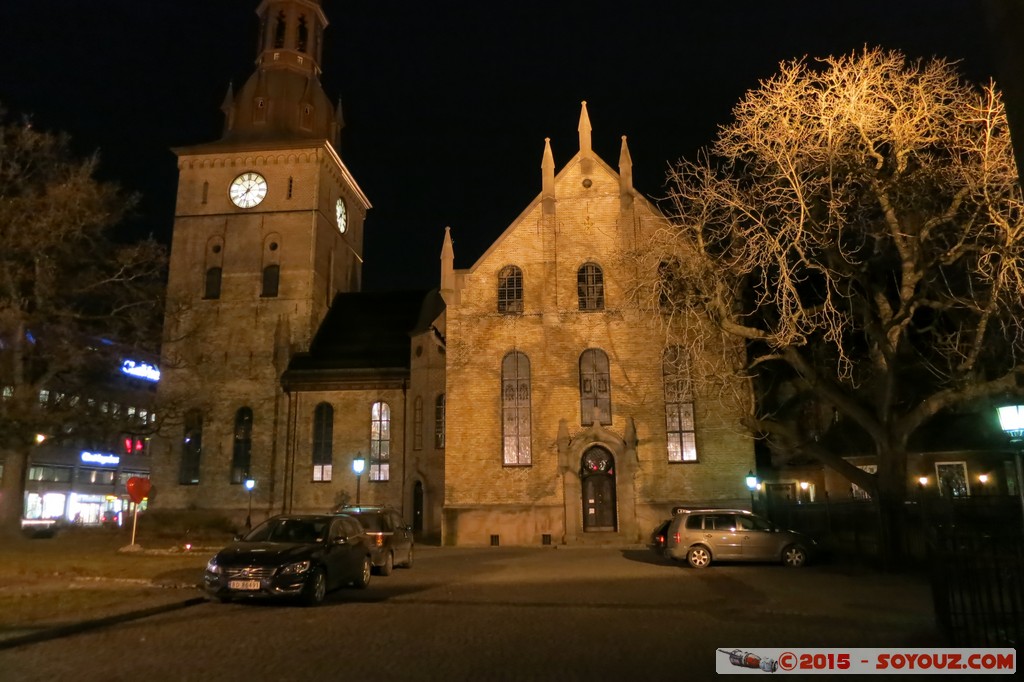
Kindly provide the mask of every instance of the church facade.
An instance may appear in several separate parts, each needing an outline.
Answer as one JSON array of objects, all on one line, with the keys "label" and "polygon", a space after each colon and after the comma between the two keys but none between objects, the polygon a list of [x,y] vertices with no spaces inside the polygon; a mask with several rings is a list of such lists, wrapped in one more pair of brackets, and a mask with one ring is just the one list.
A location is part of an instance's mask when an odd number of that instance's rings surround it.
[{"label": "church facade", "polygon": [[456,270],[452,234],[444,233],[438,289],[418,292],[361,292],[362,235],[371,204],[336,151],[342,118],[320,86],[320,54],[327,21],[318,0],[264,0],[257,9],[261,22],[256,72],[224,101],[225,132],[219,141],[176,150],[180,175],[169,273],[160,401],[169,419],[153,451],[154,509],[215,511],[258,521],[273,513],[326,511],[344,504],[386,504],[400,509],[421,537],[455,545],[636,542],[679,504],[738,506],[748,498],[743,476],[754,466],[753,443],[737,428],[741,405],[701,395],[688,366],[626,297],[630,266],[624,256],[665,220],[632,185],[632,160],[624,137],[617,169],[592,152],[590,118],[584,102],[579,124],[579,150],[558,173],[549,141],[543,146],[539,195],[470,268]]}]

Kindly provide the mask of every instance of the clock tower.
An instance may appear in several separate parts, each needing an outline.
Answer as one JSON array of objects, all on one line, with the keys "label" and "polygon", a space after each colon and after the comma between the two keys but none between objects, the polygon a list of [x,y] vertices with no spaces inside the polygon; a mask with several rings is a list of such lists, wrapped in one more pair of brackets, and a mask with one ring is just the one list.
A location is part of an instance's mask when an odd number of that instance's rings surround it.
[{"label": "clock tower", "polygon": [[[168,280],[160,394],[167,419],[153,467],[156,506],[167,509],[243,507],[252,495],[261,508],[273,508],[280,496],[276,480],[285,443],[285,407],[280,377],[293,354],[306,351],[336,294],[360,290],[364,220],[370,204],[338,154],[341,117],[320,84],[322,48],[327,19],[318,0],[263,0],[256,10],[260,21],[254,74],[235,92],[230,86],[222,107],[225,117],[223,136],[217,141],[177,149],[179,178]],[[251,494],[246,488],[247,479],[256,482]]]}]

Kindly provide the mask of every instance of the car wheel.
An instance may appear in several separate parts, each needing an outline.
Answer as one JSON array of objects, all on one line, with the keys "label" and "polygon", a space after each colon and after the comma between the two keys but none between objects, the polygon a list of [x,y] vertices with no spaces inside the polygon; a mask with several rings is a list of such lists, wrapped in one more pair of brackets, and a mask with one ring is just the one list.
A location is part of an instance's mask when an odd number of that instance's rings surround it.
[{"label": "car wheel", "polygon": [[705,568],[711,563],[711,555],[708,549],[702,546],[696,546],[689,549],[687,553],[687,560],[690,566],[696,568]]},{"label": "car wheel", "polygon": [[803,547],[796,545],[790,545],[783,550],[782,557],[782,561],[785,566],[796,568],[806,565],[807,555]]},{"label": "car wheel", "polygon": [[352,584],[356,589],[364,589],[369,585],[371,576],[372,564],[370,557],[366,556],[364,558],[360,575]]},{"label": "car wheel", "polygon": [[389,576],[392,574],[394,566],[394,558],[392,552],[388,552],[385,557],[384,563],[379,569],[380,575],[385,576]]},{"label": "car wheel", "polygon": [[408,551],[407,559],[401,566],[405,568],[412,568],[413,564],[414,548],[411,544]]},{"label": "car wheel", "polygon": [[315,606],[323,603],[326,596],[327,589],[326,578],[322,569],[318,567],[312,569],[312,573],[306,585],[303,596],[304,603],[309,606]]}]

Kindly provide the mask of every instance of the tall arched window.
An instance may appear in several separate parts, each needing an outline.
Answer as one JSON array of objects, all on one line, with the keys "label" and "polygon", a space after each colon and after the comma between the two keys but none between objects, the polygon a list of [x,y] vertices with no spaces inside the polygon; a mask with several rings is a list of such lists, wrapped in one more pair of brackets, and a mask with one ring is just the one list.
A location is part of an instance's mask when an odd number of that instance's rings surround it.
[{"label": "tall arched window", "polygon": [[283,48],[285,44],[286,28],[286,16],[284,11],[280,11],[276,19],[276,23],[274,33],[274,48]]},{"label": "tall arched window", "polygon": [[233,450],[231,474],[231,483],[240,484],[251,477],[251,460],[252,438],[253,414],[251,408],[243,407],[236,412],[234,428]]},{"label": "tall arched window", "polygon": [[179,474],[179,485],[197,485],[200,481],[200,467],[202,448],[202,413],[197,409],[192,409],[187,412],[184,419],[184,430],[182,444],[182,453]]},{"label": "tall arched window", "polygon": [[516,266],[510,265],[503,268],[498,274],[497,309],[499,313],[521,313],[523,309],[523,278],[522,271]]},{"label": "tall arched window", "polygon": [[314,482],[332,481],[333,436],[333,423],[334,419],[333,408],[330,404],[324,402],[317,405],[314,411],[312,446],[312,467],[313,471],[312,478]]},{"label": "tall arched window", "polygon": [[274,264],[264,267],[263,272],[261,297],[274,297],[278,296],[279,287],[280,269],[279,265]]},{"label": "tall arched window", "polygon": [[604,310],[604,304],[603,271],[596,263],[586,263],[579,269],[577,280],[578,288],[579,310],[586,311]]},{"label": "tall arched window", "polygon": [[445,394],[442,393],[437,396],[435,403],[435,427],[434,431],[435,441],[435,449],[441,449],[445,447]]},{"label": "tall arched window", "polygon": [[611,424],[610,375],[608,357],[601,349],[588,349],[581,355],[579,364],[580,384],[581,425],[590,425],[594,423],[595,408],[597,413],[600,424]]},{"label": "tall arched window", "polygon": [[371,411],[371,428],[369,470],[369,481],[389,481],[390,429],[390,409],[387,403],[379,401],[372,404]]},{"label": "tall arched window", "polygon": [[204,299],[219,299],[221,291],[222,268],[218,267],[211,267],[207,269],[205,276]]},{"label": "tall arched window", "polygon": [[308,42],[308,32],[307,21],[305,15],[300,15],[298,21],[297,45],[296,45],[298,52],[307,52]]},{"label": "tall arched window", "polygon": [[530,363],[528,357],[520,352],[511,352],[504,357],[502,364],[502,421],[503,443],[503,465],[508,466],[527,466],[532,464],[531,445],[531,396]]},{"label": "tall arched window", "polygon": [[663,376],[665,399],[668,462],[697,462],[697,453],[695,435],[694,405],[689,378],[689,370],[685,351],[676,345],[666,349],[663,355]]}]

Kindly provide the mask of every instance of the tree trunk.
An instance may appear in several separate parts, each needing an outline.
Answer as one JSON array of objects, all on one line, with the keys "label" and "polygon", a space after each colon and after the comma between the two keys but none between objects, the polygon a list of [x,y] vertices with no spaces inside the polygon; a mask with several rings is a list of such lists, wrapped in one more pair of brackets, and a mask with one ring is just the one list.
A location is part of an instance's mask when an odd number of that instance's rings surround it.
[{"label": "tree trunk", "polygon": [[28,458],[27,452],[8,449],[3,451],[3,475],[0,487],[0,538],[21,537],[21,520],[23,516],[24,504],[26,469]]},{"label": "tree trunk", "polygon": [[907,456],[905,451],[897,451],[881,447],[878,452],[878,489],[877,500],[879,531],[879,553],[882,566],[887,570],[895,570],[904,567],[907,561],[906,542],[907,526],[906,522]]}]

